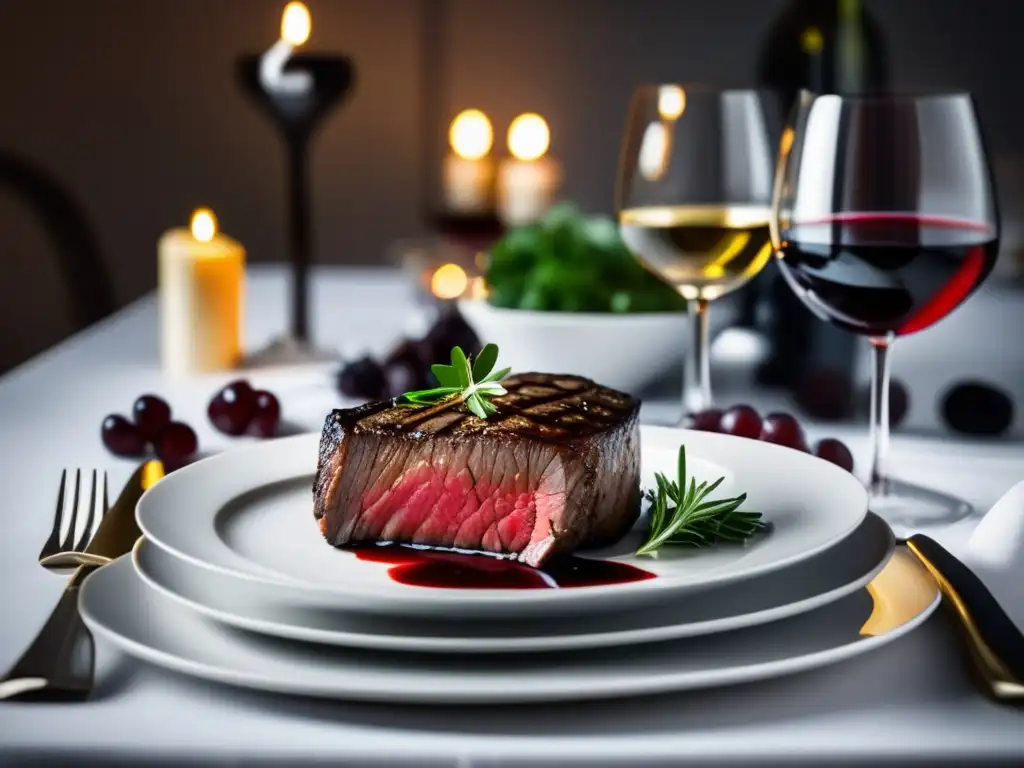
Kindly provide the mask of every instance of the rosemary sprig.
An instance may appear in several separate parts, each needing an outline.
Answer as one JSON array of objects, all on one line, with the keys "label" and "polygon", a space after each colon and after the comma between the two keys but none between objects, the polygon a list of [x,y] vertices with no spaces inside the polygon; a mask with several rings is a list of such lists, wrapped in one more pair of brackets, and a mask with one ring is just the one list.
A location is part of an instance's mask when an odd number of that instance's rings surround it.
[{"label": "rosemary sprig", "polygon": [[645,494],[651,503],[648,538],[635,553],[639,555],[651,555],[664,545],[704,546],[722,542],[740,542],[768,526],[761,520],[761,513],[739,510],[747,495],[718,500],[705,500],[725,479],[697,484],[695,478],[687,480],[685,446],[680,446],[678,460],[677,481],[671,481],[663,473],[655,473],[656,488],[648,490]]},{"label": "rosemary sprig", "polygon": [[488,343],[472,362],[460,347],[456,346],[451,350],[451,365],[434,364],[431,369],[440,386],[435,388],[406,393],[399,398],[399,405],[406,407],[421,407],[450,399],[464,402],[472,413],[484,420],[498,409],[490,402],[490,398],[507,394],[499,382],[509,374],[510,368],[493,371],[498,355],[498,346]]}]

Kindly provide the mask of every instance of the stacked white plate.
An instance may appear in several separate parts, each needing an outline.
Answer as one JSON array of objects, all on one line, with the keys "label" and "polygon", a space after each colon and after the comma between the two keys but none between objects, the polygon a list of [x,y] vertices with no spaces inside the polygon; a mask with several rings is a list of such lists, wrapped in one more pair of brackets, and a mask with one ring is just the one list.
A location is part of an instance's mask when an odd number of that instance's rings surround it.
[{"label": "stacked white plate", "polygon": [[494,704],[638,695],[751,681],[832,664],[891,641],[922,623],[940,601],[937,587],[909,556],[894,552],[894,537],[885,522],[867,511],[867,493],[852,475],[812,456],[774,445],[722,435],[644,427],[641,440],[644,486],[657,470],[673,476],[680,444],[687,445],[688,471],[700,480],[723,478],[722,495],[748,494],[747,507],[761,511],[772,530],[745,545],[700,549],[664,548],[656,559],[633,556],[644,522],[612,551],[584,553],[587,558],[609,559],[653,573],[652,579],[606,585],[531,589],[484,589],[411,586],[396,582],[390,567],[326,545],[312,516],[312,478],[317,458],[318,434],[282,439],[221,454],[169,475],[143,496],[137,511],[144,537],[131,555],[93,574],[82,591],[81,608],[88,627],[132,655],[185,674],[245,687],[303,695],[396,702]]}]

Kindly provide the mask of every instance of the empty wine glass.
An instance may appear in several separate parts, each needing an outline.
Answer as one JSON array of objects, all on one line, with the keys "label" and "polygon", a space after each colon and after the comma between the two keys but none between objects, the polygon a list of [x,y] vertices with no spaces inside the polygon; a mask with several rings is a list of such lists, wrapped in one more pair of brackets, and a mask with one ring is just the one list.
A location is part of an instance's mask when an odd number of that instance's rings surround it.
[{"label": "empty wine glass", "polygon": [[752,90],[721,90],[667,84],[638,87],[633,96],[622,147],[615,200],[622,238],[635,256],[687,299],[694,329],[686,360],[683,398],[684,412],[699,412],[712,406],[708,349],[708,303],[746,283],[764,267],[772,255],[769,227],[774,151],[767,128],[768,96]]},{"label": "empty wine glass", "polygon": [[873,455],[869,480],[872,509],[894,523],[908,526],[957,519],[971,513],[970,505],[952,496],[891,479],[886,462],[889,434],[889,351],[895,338],[924,330],[956,309],[990,275],[998,250],[999,218],[990,167],[970,94],[867,95],[859,96],[820,95],[801,93],[789,126],[782,134],[771,224],[772,238],[785,280],[816,316],[848,331],[866,336],[872,345],[871,440]]}]

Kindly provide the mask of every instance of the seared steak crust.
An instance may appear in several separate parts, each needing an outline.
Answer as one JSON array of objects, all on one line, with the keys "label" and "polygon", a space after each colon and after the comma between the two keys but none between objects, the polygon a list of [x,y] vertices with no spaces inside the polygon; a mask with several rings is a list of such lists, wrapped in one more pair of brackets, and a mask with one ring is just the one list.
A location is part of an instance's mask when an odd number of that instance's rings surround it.
[{"label": "seared steak crust", "polygon": [[314,493],[314,513],[325,537],[333,546],[386,541],[502,553],[536,567],[556,554],[566,554],[580,547],[613,543],[631,527],[640,511],[638,400],[577,376],[529,373],[516,375],[501,382],[509,393],[492,401],[499,411],[485,420],[472,415],[459,403],[408,409],[387,401],[330,413],[323,428]]}]

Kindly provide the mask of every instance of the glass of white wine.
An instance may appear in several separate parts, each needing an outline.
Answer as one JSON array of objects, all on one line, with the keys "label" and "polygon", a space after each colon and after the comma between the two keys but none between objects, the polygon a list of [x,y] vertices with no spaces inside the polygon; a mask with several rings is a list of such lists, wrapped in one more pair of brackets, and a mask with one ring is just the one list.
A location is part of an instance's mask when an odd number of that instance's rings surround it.
[{"label": "glass of white wine", "polygon": [[769,229],[775,149],[768,132],[770,96],[754,90],[721,90],[670,84],[642,86],[634,92],[621,152],[616,191],[616,207],[623,241],[644,265],[677,290],[687,300],[694,330],[684,369],[683,416],[708,409],[712,406],[709,363],[708,318],[709,302],[743,285],[765,266],[773,253]]}]

